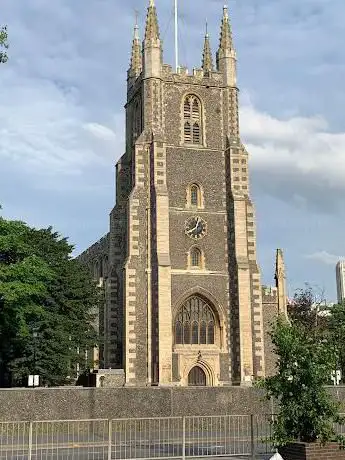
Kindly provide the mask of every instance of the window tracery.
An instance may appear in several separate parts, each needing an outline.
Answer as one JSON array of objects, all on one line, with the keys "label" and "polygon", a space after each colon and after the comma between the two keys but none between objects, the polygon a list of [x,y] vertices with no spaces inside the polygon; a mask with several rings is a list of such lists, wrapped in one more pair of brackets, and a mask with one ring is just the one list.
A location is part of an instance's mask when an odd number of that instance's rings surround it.
[{"label": "window tracery", "polygon": [[179,311],[175,321],[175,344],[214,344],[215,340],[215,319],[212,307],[203,299],[198,296],[192,296],[184,303]]}]

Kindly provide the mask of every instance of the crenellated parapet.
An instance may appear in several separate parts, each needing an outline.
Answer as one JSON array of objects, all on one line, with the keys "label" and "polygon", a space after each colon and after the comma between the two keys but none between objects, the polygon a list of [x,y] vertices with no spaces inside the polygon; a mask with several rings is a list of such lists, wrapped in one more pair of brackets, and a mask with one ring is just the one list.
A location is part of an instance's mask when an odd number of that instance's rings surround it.
[{"label": "crenellated parapet", "polygon": [[191,73],[187,67],[180,67],[178,71],[173,70],[172,66],[168,64],[164,64],[162,67],[162,79],[173,83],[192,84],[196,84],[204,86],[208,85],[222,87],[223,85],[223,78],[222,73],[214,70],[210,71],[206,74],[202,68],[193,68]]},{"label": "crenellated parapet", "polygon": [[[204,43],[201,54],[201,68],[194,68],[191,72],[185,67],[181,66],[176,70],[173,71],[172,66],[163,63],[163,53],[162,42],[160,38],[158,18],[156,8],[154,2],[150,2],[147,12],[144,39],[141,45],[139,38],[139,29],[137,21],[134,28],[134,34],[132,46],[130,66],[128,70],[128,89],[129,93],[135,93],[138,86],[140,86],[142,79],[152,78],[173,79],[174,82],[189,83],[193,83],[193,79],[198,82],[204,78],[208,79],[212,82],[216,82],[226,86],[236,88],[237,77],[236,64],[236,53],[233,42],[228,8],[224,6],[220,30],[220,35],[219,46],[216,54],[217,70],[214,70],[213,61],[213,56],[209,34],[207,30],[204,39]],[[189,79],[183,81],[183,76]]]}]

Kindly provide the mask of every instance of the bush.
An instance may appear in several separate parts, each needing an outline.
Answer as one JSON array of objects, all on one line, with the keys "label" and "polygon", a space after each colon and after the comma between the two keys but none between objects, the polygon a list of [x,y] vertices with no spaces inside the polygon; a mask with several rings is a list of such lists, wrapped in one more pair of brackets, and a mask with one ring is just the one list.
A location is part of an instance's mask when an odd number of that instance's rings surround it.
[{"label": "bush", "polygon": [[325,387],[330,381],[331,373],[336,369],[336,353],[333,346],[327,339],[326,335],[308,333],[307,329],[297,324],[289,324],[285,318],[279,318],[276,323],[271,334],[272,340],[277,356],[277,374],[260,382],[260,386],[266,390],[268,398],[274,397],[279,401],[280,411],[273,423],[272,443],[277,447],[283,446],[293,441],[312,442],[318,441],[324,443],[337,440],[344,446],[344,438],[336,434],[334,424],[344,422],[339,415],[339,407],[333,400]]}]

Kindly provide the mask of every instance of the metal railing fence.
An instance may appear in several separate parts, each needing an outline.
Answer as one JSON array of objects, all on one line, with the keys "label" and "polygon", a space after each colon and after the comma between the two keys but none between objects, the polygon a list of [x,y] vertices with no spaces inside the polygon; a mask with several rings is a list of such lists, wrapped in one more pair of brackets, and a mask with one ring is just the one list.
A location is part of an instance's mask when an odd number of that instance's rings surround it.
[{"label": "metal railing fence", "polygon": [[232,457],[239,456],[255,459],[259,455],[274,451],[268,440],[271,428],[270,420],[272,416],[261,415],[261,416],[248,415],[228,416],[216,416],[171,417],[165,418],[72,420],[20,422],[0,422],[0,460],[87,460],[178,459],[212,457]]}]

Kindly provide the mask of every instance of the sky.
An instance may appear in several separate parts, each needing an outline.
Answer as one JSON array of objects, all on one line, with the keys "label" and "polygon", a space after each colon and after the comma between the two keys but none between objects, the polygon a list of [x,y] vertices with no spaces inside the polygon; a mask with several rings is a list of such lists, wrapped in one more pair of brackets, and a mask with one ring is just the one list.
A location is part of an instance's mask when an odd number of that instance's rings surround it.
[{"label": "sky", "polygon": [[[142,32],[148,0],[1,0],[0,23],[8,26],[10,46],[8,63],[0,66],[0,199],[4,217],[23,220],[33,226],[44,227],[51,225],[74,244],[76,255],[108,232],[109,212],[115,202],[115,163],[124,151],[124,107],[126,92],[126,79],[135,13],[137,8]],[[251,194],[256,207],[258,240],[258,255],[264,284],[273,284],[275,248],[283,248],[285,257],[289,294],[308,283],[332,302],[336,300],[335,267],[337,260],[345,256],[344,226],[345,222],[345,93],[343,83],[345,79],[345,4],[343,0],[228,0],[238,61],[238,82],[240,89],[240,116],[241,136],[250,154]],[[179,0],[180,63],[191,69],[200,65],[206,17],[214,53],[218,45],[223,0]],[[156,0],[161,32],[164,43],[164,62],[173,64],[173,39],[172,0]]]}]

